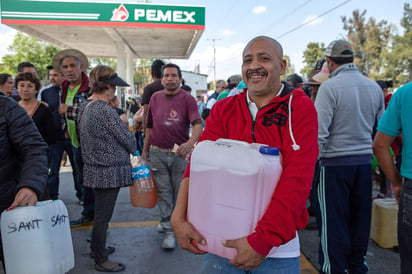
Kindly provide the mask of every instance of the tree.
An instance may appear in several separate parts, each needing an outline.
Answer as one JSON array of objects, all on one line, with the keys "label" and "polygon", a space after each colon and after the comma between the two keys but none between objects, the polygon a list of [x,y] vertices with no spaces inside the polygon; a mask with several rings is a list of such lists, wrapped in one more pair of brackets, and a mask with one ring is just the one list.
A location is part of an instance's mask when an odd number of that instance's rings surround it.
[{"label": "tree", "polygon": [[343,25],[344,30],[349,31],[347,36],[349,41],[352,45],[355,54],[355,58],[354,62],[358,67],[361,72],[364,72],[365,68],[365,61],[366,57],[364,53],[364,45],[367,38],[366,38],[365,19],[366,9],[361,14],[358,9],[353,12],[353,17],[348,19],[344,15],[342,18]]},{"label": "tree", "polygon": [[17,32],[12,44],[8,48],[9,54],[3,56],[3,61],[2,71],[9,74],[14,75],[17,73],[17,67],[20,62],[26,61],[31,63],[35,65],[37,74],[40,79],[45,79],[48,73],[47,66],[51,65],[52,60],[53,56],[60,50],[58,48],[53,46],[34,37],[25,34],[21,32]]},{"label": "tree", "polygon": [[117,59],[113,58],[89,58],[90,67],[95,67],[95,66],[100,64],[108,66],[112,68],[116,71],[117,69]]},{"label": "tree", "polygon": [[409,3],[404,3],[404,10],[403,17],[401,20],[401,25],[405,30],[403,36],[397,35],[394,39],[393,49],[390,54],[387,55],[388,64],[387,69],[385,72],[386,77],[394,80],[395,85],[398,86],[412,80],[412,16],[412,8]]},{"label": "tree", "polygon": [[286,67],[285,72],[281,77],[282,80],[284,80],[286,79],[288,75],[293,74],[295,72],[295,68],[293,64],[291,63],[290,58],[288,55],[284,55],[283,57],[287,64]]},{"label": "tree", "polygon": [[348,33],[347,36],[349,41],[352,45],[355,55],[354,62],[358,67],[361,72],[373,78],[383,73],[382,68],[382,56],[389,51],[389,46],[393,37],[391,33],[396,30],[395,26],[388,24],[388,22],[384,20],[377,22],[374,18],[370,18],[367,22],[365,16],[367,11],[365,10],[361,12],[358,9],[352,12],[352,17],[348,19],[344,16],[342,17],[343,27]]},{"label": "tree", "polygon": [[318,60],[323,59],[324,55],[326,49],[324,43],[318,43],[312,42],[307,45],[307,49],[303,52],[304,61],[303,61],[305,64],[304,68],[300,71],[301,74],[307,78],[309,74],[314,68]]},{"label": "tree", "polygon": [[142,93],[143,92],[143,88],[152,81],[151,70],[151,64],[153,63],[154,59],[139,58],[137,61],[136,69],[134,73],[134,81],[136,86],[136,90],[138,94]]}]

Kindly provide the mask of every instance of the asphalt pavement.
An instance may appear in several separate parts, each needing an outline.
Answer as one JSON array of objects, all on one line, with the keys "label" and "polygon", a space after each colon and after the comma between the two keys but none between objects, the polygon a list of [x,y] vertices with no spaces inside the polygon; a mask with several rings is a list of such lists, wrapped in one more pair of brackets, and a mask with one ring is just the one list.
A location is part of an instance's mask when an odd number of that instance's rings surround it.
[{"label": "asphalt pavement", "polygon": [[[193,274],[200,273],[200,268],[202,261],[202,255],[194,255],[177,247],[173,250],[167,251],[162,249],[161,244],[164,235],[157,232],[156,228],[159,218],[159,212],[157,206],[152,209],[135,208],[131,205],[128,188],[122,188],[119,194],[108,234],[107,245],[114,246],[117,250],[110,256],[111,260],[118,261],[126,265],[125,271],[120,273],[141,274]],[[94,261],[90,257],[90,244],[86,240],[91,231],[91,226],[85,226],[71,230],[75,259],[75,265],[69,274],[80,274],[101,273],[94,270]],[[399,254],[389,249],[380,248],[371,239],[367,256],[367,261],[370,268],[369,274],[400,274],[399,267],[400,263]],[[301,247],[301,274],[312,274],[317,273],[318,266],[317,261],[319,240],[318,231],[305,229],[299,232]],[[60,198],[65,204],[68,210],[70,221],[79,218],[82,208],[75,195],[70,165],[61,168],[60,177]]]}]

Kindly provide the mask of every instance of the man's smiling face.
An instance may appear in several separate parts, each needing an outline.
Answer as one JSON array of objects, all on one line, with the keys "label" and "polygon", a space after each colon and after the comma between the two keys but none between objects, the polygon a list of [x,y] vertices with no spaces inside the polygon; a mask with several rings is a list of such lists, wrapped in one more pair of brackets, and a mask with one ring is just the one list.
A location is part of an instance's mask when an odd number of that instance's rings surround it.
[{"label": "man's smiling face", "polygon": [[263,37],[259,37],[249,43],[243,52],[242,75],[248,90],[256,96],[267,95],[270,93],[277,92],[280,87],[280,77],[284,72],[286,67],[286,63],[283,59],[281,47],[272,41]]}]

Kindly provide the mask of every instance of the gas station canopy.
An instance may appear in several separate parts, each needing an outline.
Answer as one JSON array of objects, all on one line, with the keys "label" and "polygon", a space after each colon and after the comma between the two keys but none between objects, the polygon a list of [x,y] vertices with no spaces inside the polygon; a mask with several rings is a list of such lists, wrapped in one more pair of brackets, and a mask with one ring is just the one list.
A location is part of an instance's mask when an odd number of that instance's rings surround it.
[{"label": "gas station canopy", "polygon": [[154,4],[132,4],[116,1],[105,2],[66,0],[0,0],[1,6],[1,22],[11,27],[46,41],[63,49],[70,48],[79,49],[90,57],[122,57],[125,53],[127,57],[150,58],[189,58],[205,27],[205,7],[199,6],[166,5]]}]

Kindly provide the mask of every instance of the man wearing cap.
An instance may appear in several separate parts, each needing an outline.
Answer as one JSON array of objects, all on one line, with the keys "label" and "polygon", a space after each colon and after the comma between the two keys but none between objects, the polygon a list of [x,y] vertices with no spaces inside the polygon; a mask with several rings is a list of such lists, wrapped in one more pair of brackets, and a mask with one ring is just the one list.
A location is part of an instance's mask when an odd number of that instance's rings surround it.
[{"label": "man wearing cap", "polygon": [[384,111],[384,103],[382,91],[377,84],[360,73],[353,61],[354,56],[352,46],[346,40],[335,40],[329,44],[325,52],[326,60],[330,74],[329,79],[322,83],[319,89],[315,103],[318,114],[319,131],[318,136],[320,167],[320,179],[317,191],[317,199],[319,203],[318,221],[321,236],[319,257],[320,273],[367,273],[368,269],[365,259],[368,246],[370,228],[372,196],[371,173],[372,143],[373,133],[379,119]]},{"label": "man wearing cap", "polygon": [[94,194],[92,189],[83,186],[83,163],[79,149],[79,140],[77,132],[77,121],[79,108],[79,104],[87,99],[89,95],[89,81],[85,71],[88,66],[88,59],[83,53],[75,49],[67,49],[57,53],[53,58],[53,68],[62,73],[65,78],[62,84],[61,104],[59,108],[59,113],[65,117],[66,129],[73,147],[74,169],[76,169],[77,180],[75,181],[76,195],[83,205],[82,217],[77,220],[71,221],[71,227],[80,226],[86,224],[90,224],[94,218]]}]

